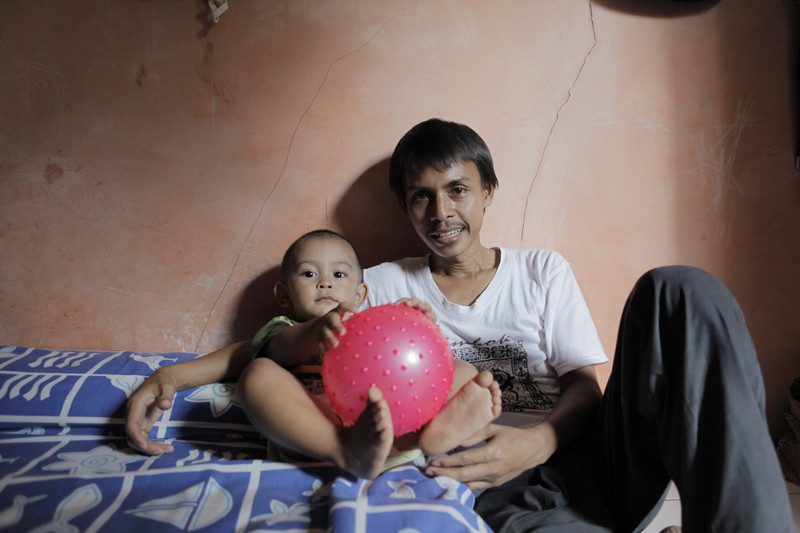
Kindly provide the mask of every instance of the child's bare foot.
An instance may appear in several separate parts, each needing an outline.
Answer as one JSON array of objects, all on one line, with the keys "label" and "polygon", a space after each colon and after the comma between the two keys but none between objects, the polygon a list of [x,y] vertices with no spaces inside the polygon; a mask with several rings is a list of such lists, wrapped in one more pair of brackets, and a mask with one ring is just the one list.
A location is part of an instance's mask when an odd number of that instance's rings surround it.
[{"label": "child's bare foot", "polygon": [[391,415],[388,405],[379,389],[373,387],[368,390],[367,405],[353,426],[340,428],[340,441],[342,462],[339,466],[359,477],[373,479],[379,474],[391,449],[394,437]]},{"label": "child's bare foot", "polygon": [[[475,377],[477,379],[484,374],[489,374],[491,381],[489,388],[492,400],[492,420],[494,420],[502,413],[502,393],[499,384],[489,372],[484,372]],[[485,376],[483,380],[487,379]]]},{"label": "child's bare foot", "polygon": [[452,397],[448,401],[435,418],[428,423],[420,435],[419,444],[423,451],[429,455],[437,455],[448,452],[460,445],[470,437],[500,415],[501,411],[501,393],[499,385],[489,371],[483,371],[476,375],[472,380],[468,382]]}]

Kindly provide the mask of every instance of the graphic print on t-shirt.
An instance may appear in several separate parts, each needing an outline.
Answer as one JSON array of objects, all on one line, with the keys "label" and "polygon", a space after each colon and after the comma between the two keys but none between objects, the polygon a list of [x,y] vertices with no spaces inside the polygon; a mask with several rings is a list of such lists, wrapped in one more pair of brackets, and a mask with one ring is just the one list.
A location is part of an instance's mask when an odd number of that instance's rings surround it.
[{"label": "graphic print on t-shirt", "polygon": [[534,410],[552,410],[554,403],[540,388],[530,372],[527,363],[527,355],[524,349],[522,340],[515,340],[505,335],[499,339],[485,341],[479,338],[472,342],[458,341],[451,342],[450,346],[456,358],[473,364],[479,371],[488,370],[492,372],[502,391],[502,411],[515,412]]}]

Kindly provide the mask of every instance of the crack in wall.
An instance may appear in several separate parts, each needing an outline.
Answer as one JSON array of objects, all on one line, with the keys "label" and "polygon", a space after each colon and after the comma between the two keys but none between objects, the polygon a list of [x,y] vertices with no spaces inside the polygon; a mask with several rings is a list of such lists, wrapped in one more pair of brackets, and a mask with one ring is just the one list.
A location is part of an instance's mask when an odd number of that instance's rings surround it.
[{"label": "crack in wall", "polygon": [[541,170],[550,141],[560,118],[560,113],[570,100],[572,96],[572,92],[580,78],[590,56],[598,43],[592,4],[591,0],[588,2],[589,12],[589,19],[591,27],[593,39],[592,43],[584,57],[576,75],[567,92],[566,96],[557,108],[555,116],[548,133],[538,161],[534,175],[530,183],[523,210],[522,224],[520,236],[520,245],[524,247],[525,230],[528,213],[529,204],[533,189]]},{"label": "crack in wall", "polygon": [[415,1],[399,9],[388,19],[360,46],[334,59],[327,67],[323,78],[309,103],[300,116],[291,134],[284,162],[278,177],[261,204],[258,213],[245,238],[240,246],[233,266],[208,315],[195,345],[194,351],[197,352],[212,317],[240,262],[244,249],[261,219],[266,205],[284,177],[297,134],[307,115],[325,86],[332,70],[338,63],[360,52],[372,42],[375,38],[381,32],[403,12],[410,8],[420,0]]},{"label": "crack in wall", "polygon": [[[24,263],[9,255],[4,254],[0,254],[0,256],[3,260],[12,262],[16,264],[39,280],[44,286],[51,287],[55,284],[45,279]],[[12,277],[8,277],[3,280],[19,281],[23,281]]]},{"label": "crack in wall", "polygon": [[226,104],[230,104],[230,99],[226,92],[228,86],[227,84],[225,88],[221,88],[213,79],[211,79],[198,71],[196,72],[202,81],[211,88],[213,93],[217,96],[221,97]]}]

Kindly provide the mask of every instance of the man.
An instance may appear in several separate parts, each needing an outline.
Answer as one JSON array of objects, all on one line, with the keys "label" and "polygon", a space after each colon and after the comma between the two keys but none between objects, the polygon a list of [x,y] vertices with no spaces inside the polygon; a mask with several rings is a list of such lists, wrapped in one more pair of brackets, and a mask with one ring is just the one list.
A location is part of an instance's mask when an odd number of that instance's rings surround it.
[{"label": "man", "polygon": [[645,526],[657,511],[671,478],[682,496],[683,526],[686,530],[793,531],[787,495],[765,422],[763,383],[753,347],[738,306],[723,284],[702,270],[686,267],[666,267],[646,273],[635,287],[623,313],[612,375],[602,400],[593,367],[606,359],[569,264],[556,253],[544,250],[511,250],[486,247],[481,241],[481,224],[498,183],[487,146],[473,130],[460,124],[434,119],[416,125],[399,141],[390,163],[390,185],[430,254],[373,267],[364,274],[374,288],[369,305],[386,303],[399,294],[409,294],[429,302],[456,354],[484,370],[493,370],[503,390],[504,418],[488,426],[482,434],[485,444],[432,461],[427,474],[444,475],[466,482],[472,489],[489,489],[477,499],[476,509],[495,530],[525,531],[538,528],[634,530]]}]

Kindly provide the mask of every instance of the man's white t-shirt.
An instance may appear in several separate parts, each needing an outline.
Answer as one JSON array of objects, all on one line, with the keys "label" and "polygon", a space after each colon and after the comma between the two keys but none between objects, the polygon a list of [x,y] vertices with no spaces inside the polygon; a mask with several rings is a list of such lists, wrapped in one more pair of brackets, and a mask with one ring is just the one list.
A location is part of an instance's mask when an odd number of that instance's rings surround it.
[{"label": "man's white t-shirt", "polygon": [[491,370],[501,387],[503,395],[503,414],[499,422],[519,426],[541,421],[554,406],[561,393],[559,376],[584,366],[608,362],[586,304],[568,262],[559,254],[550,250],[504,249],[500,250],[500,262],[496,273],[484,291],[472,305],[465,306],[448,301],[435,283],[428,265],[428,257],[407,258],[366,269],[364,273],[365,281],[369,286],[368,306],[392,303],[401,298],[414,297],[430,303],[442,331],[449,341],[455,357],[471,363],[480,370]]}]

